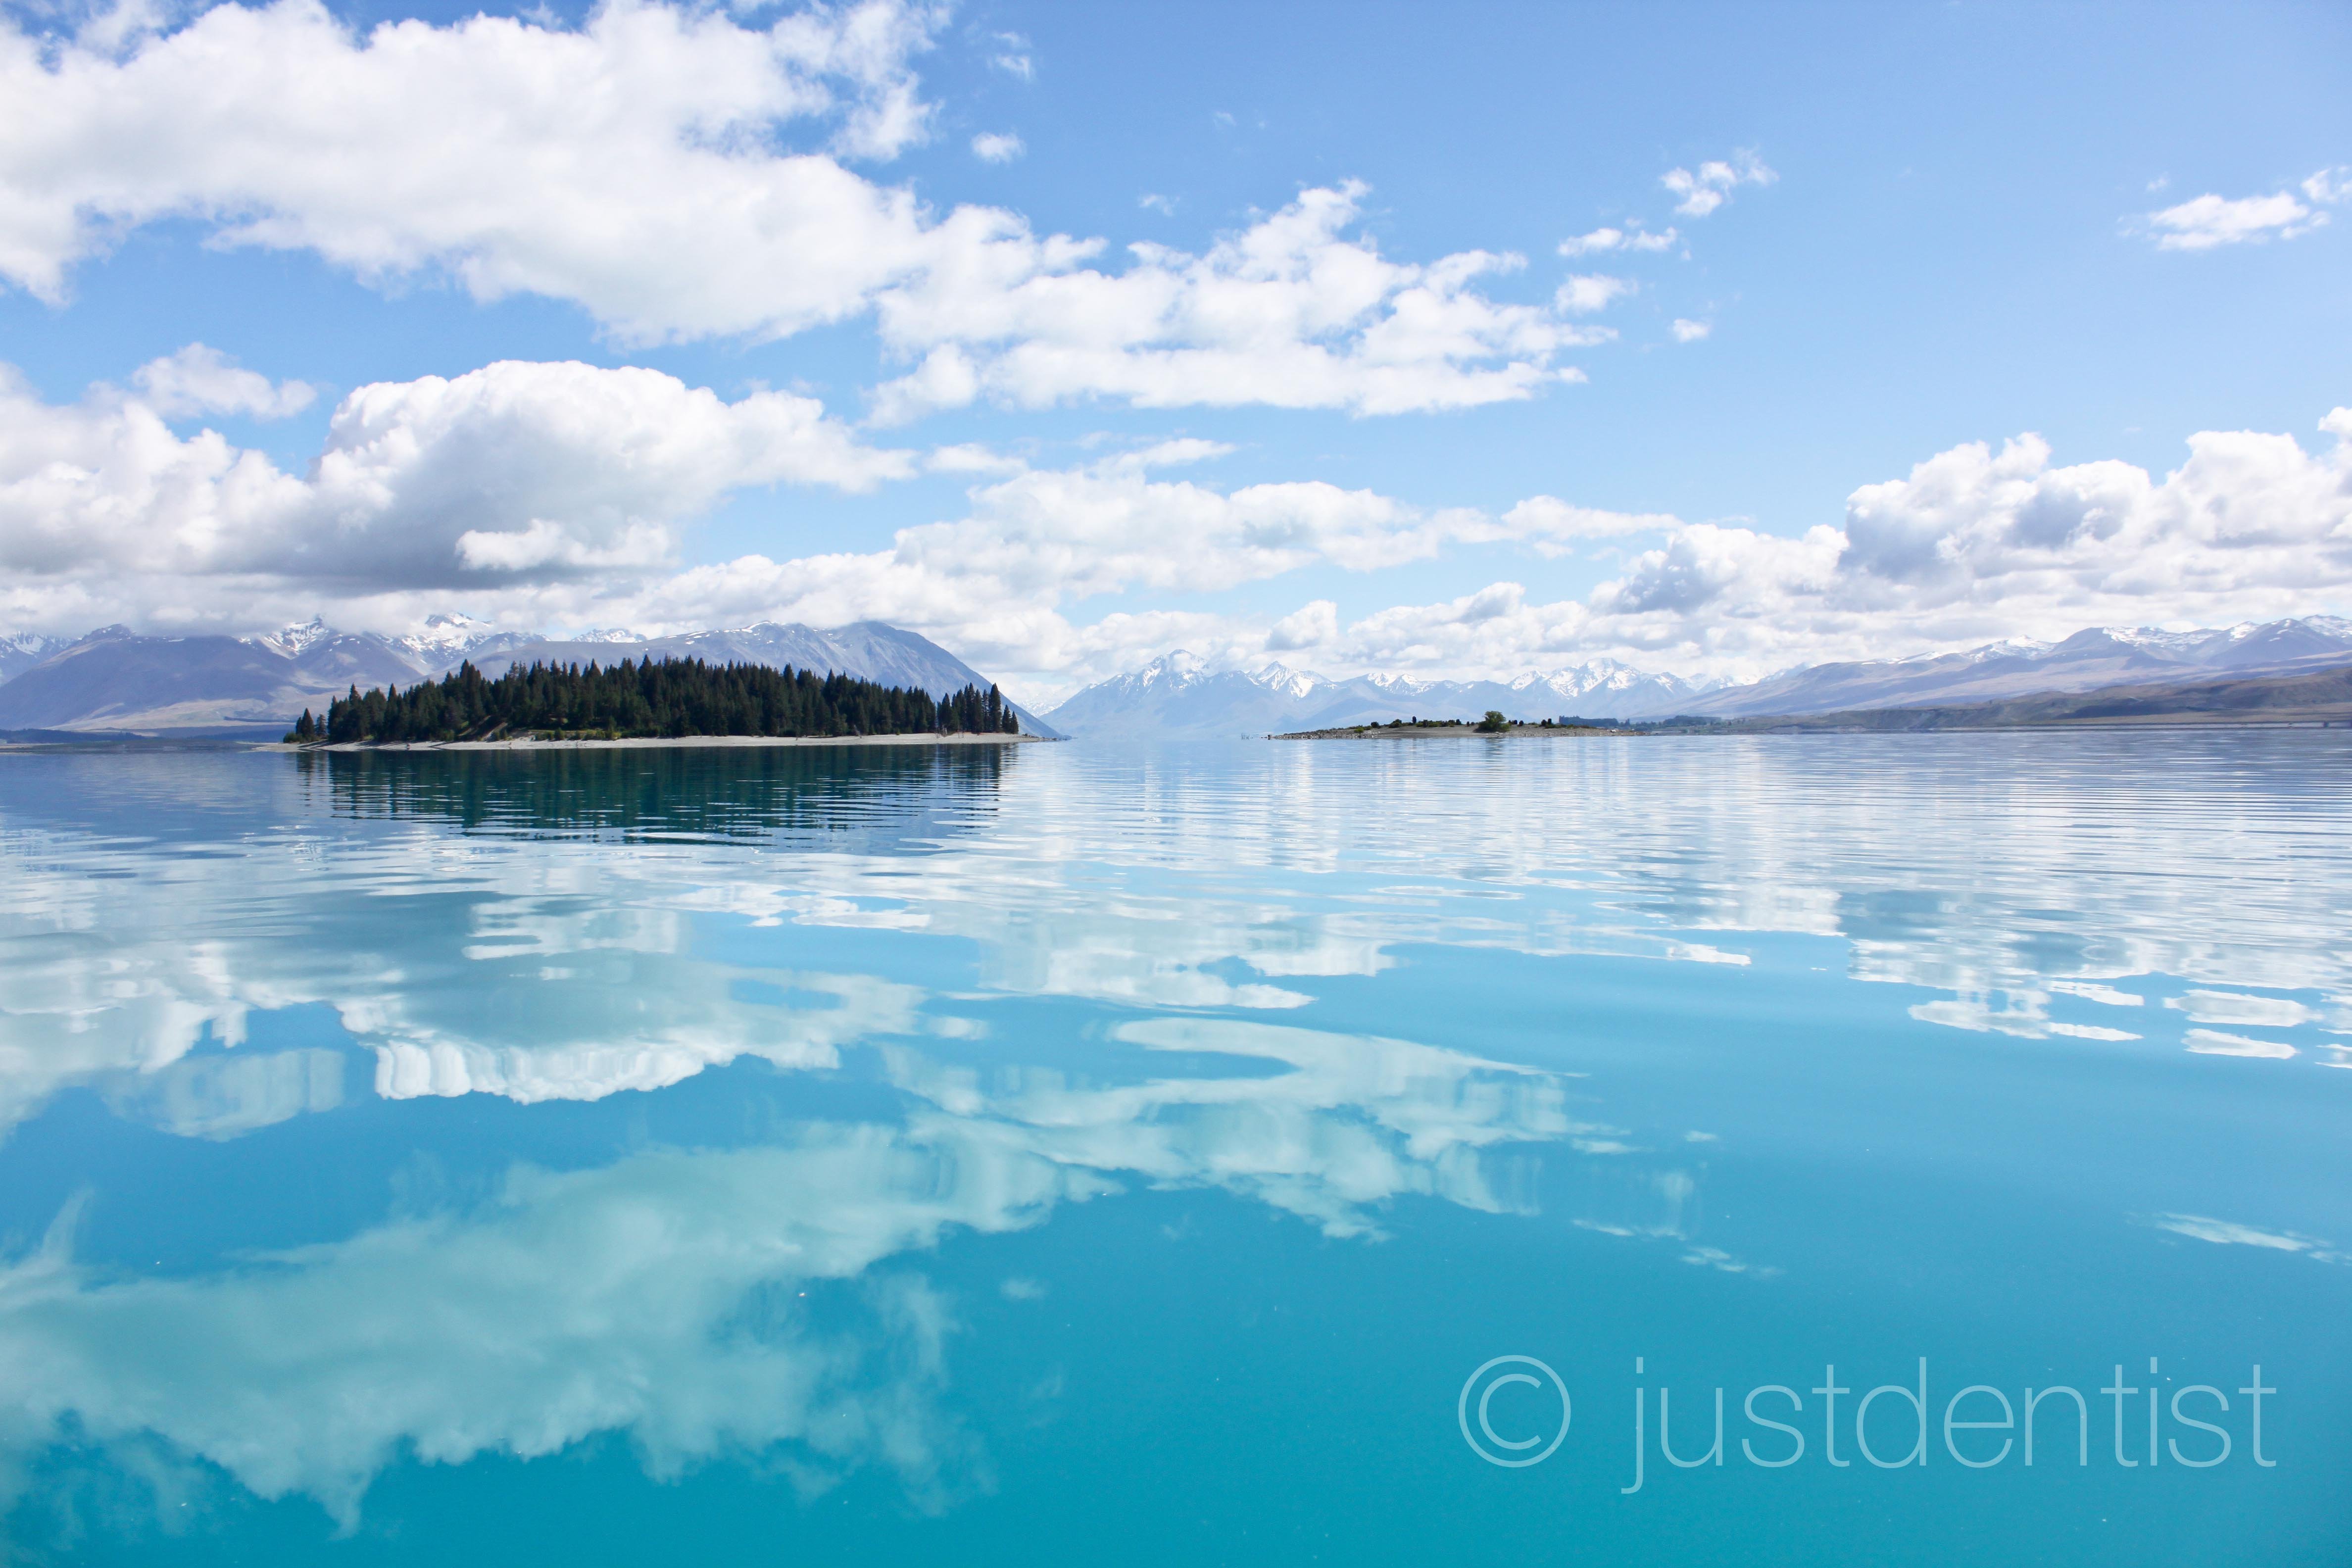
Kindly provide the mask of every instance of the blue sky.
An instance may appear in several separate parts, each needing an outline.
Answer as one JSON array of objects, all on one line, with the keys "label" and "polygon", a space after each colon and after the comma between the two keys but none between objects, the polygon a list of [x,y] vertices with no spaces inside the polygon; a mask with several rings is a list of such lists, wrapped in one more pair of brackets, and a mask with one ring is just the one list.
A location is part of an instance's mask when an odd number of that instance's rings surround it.
[{"label": "blue sky", "polygon": [[[2326,417],[2352,399],[2352,13],[2339,6],[900,6],[570,12],[488,29],[460,7],[13,13],[0,130],[0,356],[21,373],[0,469],[0,605],[14,627],[69,634],[102,621],[244,631],[305,616],[396,631],[436,609],[551,628],[877,616],[920,628],[1033,694],[1051,694],[1181,646],[1237,664],[1506,674],[1602,658],[1705,674],[2128,623],[2204,624],[2352,608],[2348,465]],[[911,402],[898,382],[930,355],[978,378]],[[984,208],[1026,259],[957,230]],[[677,49],[616,42],[625,26],[695,37]],[[1519,258],[1432,285],[1452,257]],[[504,114],[521,81],[547,90],[540,116]],[[222,363],[313,394],[257,393]],[[1076,258],[1048,255],[1048,236],[1103,242]],[[1484,347],[1451,353],[1422,309]],[[1249,251],[1287,279],[1254,289]],[[1131,245],[1164,247],[1153,285]]]}]

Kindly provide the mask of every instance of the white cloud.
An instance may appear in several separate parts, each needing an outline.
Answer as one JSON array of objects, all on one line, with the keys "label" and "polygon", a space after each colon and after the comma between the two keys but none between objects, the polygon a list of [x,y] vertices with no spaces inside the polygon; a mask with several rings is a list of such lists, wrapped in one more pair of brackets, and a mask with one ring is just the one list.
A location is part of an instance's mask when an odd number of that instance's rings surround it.
[{"label": "white cloud", "polygon": [[[2321,421],[2334,444],[2315,454],[2283,434],[2200,432],[2180,468],[2160,479],[2120,461],[2057,466],[2038,437],[1958,446],[1851,495],[1843,521],[1789,538],[1736,523],[1606,510],[1538,495],[1502,511],[1429,507],[1313,479],[1220,487],[1164,470],[1227,456],[1223,445],[1186,437],[1055,469],[971,445],[918,454],[869,447],[812,399],[761,391],[730,403],[650,370],[505,363],[457,377],[361,387],[337,407],[320,458],[299,477],[207,430],[182,439],[138,394],[101,387],[78,405],[46,405],[15,378],[0,387],[0,621],[64,634],[121,618],[158,628],[255,630],[324,609],[343,625],[404,629],[430,611],[459,609],[507,626],[629,625],[653,631],[779,619],[829,625],[875,617],[926,633],[1034,698],[1186,646],[1222,660],[1312,645],[1321,668],[1500,676],[1596,655],[1694,674],[1752,677],[1798,661],[1895,656],[2015,637],[2062,637],[2086,625],[2216,624],[2334,609],[2352,588],[2352,409]],[[1311,566],[1376,574],[1471,546],[1506,544],[1550,557],[1645,531],[1657,537],[1582,599],[1548,602],[1509,581],[1434,604],[1402,604],[1345,625],[1318,603],[1280,619],[1161,604],[1163,595],[1214,595]],[[867,552],[756,554],[680,568],[688,529],[730,493],[781,482],[859,489],[924,470],[973,477],[965,506]],[[202,395],[256,406],[287,395],[257,378]],[[156,387],[215,384],[155,369]],[[216,371],[216,361],[185,353],[163,363]],[[1072,607],[1090,599],[1108,605],[1078,626]]]},{"label": "white cloud", "polygon": [[[394,628],[453,605],[500,624],[687,627],[778,618],[832,625],[872,616],[938,636],[993,668],[1041,672],[1119,655],[1139,637],[1198,633],[1221,617],[1145,614],[1074,629],[1061,607],[1091,595],[1214,593],[1320,563],[1360,573],[1433,557],[1455,543],[1519,541],[1544,551],[1621,529],[1604,514],[1544,500],[1500,521],[1471,509],[1430,509],[1313,480],[1219,489],[1162,471],[1227,456],[1229,447],[1194,438],[1170,440],[1066,470],[1040,470],[978,445],[941,447],[927,456],[866,447],[812,399],[760,391],[731,403],[651,370],[505,362],[461,376],[362,386],[338,405],[318,459],[299,476],[207,430],[181,439],[139,395],[102,388],[81,405],[45,405],[19,379],[0,382],[0,617],[70,633],[118,619],[163,629],[255,630],[324,608],[341,625]],[[963,516],[901,529],[882,551],[739,559],[679,570],[685,531],[731,492],[784,482],[862,490],[919,468],[975,479]],[[286,396],[258,376],[227,384],[250,405]],[[218,370],[215,361],[189,353],[158,363]],[[1263,625],[1218,634],[1262,646]]]},{"label": "white cloud", "polygon": [[1627,279],[1602,275],[1571,275],[1560,286],[1555,297],[1557,306],[1563,311],[1579,314],[1594,312],[1604,309],[1615,300],[1633,291],[1636,285]]},{"label": "white cloud", "polygon": [[1686,343],[1704,340],[1711,333],[1712,324],[1706,321],[1677,318],[1671,324],[1671,332],[1677,342]]},{"label": "white cloud", "polygon": [[[1066,470],[1032,470],[973,489],[966,518],[902,529],[889,551],[773,561],[756,556],[688,571],[640,592],[632,619],[681,625],[771,616],[831,625],[871,616],[934,634],[992,668],[1046,669],[1076,661],[1077,636],[1058,612],[1062,605],[1101,595],[1215,593],[1319,563],[1361,572],[1433,556],[1451,542],[1501,535],[1494,521],[1469,510],[1426,512],[1378,494],[1309,481],[1253,485],[1224,493],[1200,483],[1151,478],[1152,466],[1208,455],[1182,445]],[[1198,627],[1198,616],[1169,625]]]},{"label": "white cloud", "polygon": [[1623,227],[1605,226],[1563,241],[1559,247],[1559,255],[1572,258],[1587,255],[1619,251],[1634,252],[1655,252],[1669,248],[1678,238],[1677,231],[1672,227],[1657,232],[1645,232],[1635,223]]},{"label": "white cloud", "polygon": [[2231,199],[2210,194],[2146,216],[2140,226],[2162,250],[2204,250],[2231,245],[2296,238],[2327,224],[2329,214],[2316,209],[2340,202],[2352,192],[2352,168],[2323,169],[2300,183],[2304,199],[2284,190],[2271,195]]},{"label": "white cloud", "polygon": [[1496,302],[1478,290],[1481,279],[1519,269],[1523,258],[1481,251],[1461,252],[1425,265],[1390,262],[1353,229],[1367,188],[1355,183],[1303,192],[1296,201],[1195,255],[1145,242],[1129,247],[1132,264],[1118,274],[1083,266],[1101,247],[1007,227],[877,299],[885,342],[921,362],[914,372],[878,389],[876,417],[888,421],[984,397],[1029,408],[1094,395],[1118,396],[1143,406],[1268,405],[1378,414],[1466,406],[1522,398],[1573,372],[1551,367],[1560,350],[1598,340],[1543,307]]},{"label": "white cloud", "polygon": [[297,414],[314,401],[315,389],[299,380],[272,384],[266,376],[236,367],[232,360],[202,343],[193,343],[171,355],[159,358],[141,367],[131,377],[142,402],[165,419],[210,413],[242,414],[264,420]]},{"label": "white cloud", "polygon": [[298,477],[206,430],[181,439],[163,422],[164,413],[203,406],[281,413],[308,389],[276,387],[197,347],[144,367],[139,377],[163,403],[101,388],[79,405],[45,405],[13,372],[0,367],[0,606],[14,624],[60,624],[110,605],[125,616],[203,623],[283,588],[336,598],[420,589],[488,588],[520,575],[558,582],[588,571],[646,569],[667,560],[681,525],[736,489],[785,482],[860,490],[914,471],[911,454],[866,447],[812,399],[762,391],[730,403],[653,370],[505,361],[460,376],[359,387],[334,410],[324,447],[309,472]]},{"label": "white cloud", "polygon": [[[477,16],[443,27],[406,20],[355,37],[314,0],[281,0],[263,9],[216,5],[174,33],[141,37],[120,58],[75,43],[51,48],[11,20],[0,26],[0,94],[11,123],[0,149],[0,275],[50,300],[63,297],[68,268],[134,226],[181,216],[209,225],[221,244],[310,249],[371,280],[444,268],[484,300],[526,291],[580,302],[624,339],[648,341],[721,333],[782,333],[861,310],[873,289],[920,266],[936,240],[908,193],[877,187],[844,168],[836,157],[888,157],[927,135],[929,119],[907,61],[928,44],[937,14],[885,0],[789,16],[760,32],[712,12],[632,3],[602,7],[576,32],[509,17]],[[771,139],[791,125],[806,126],[830,151],[776,152]]]},{"label": "white cloud", "polygon": [[1155,211],[1164,216],[1172,216],[1178,205],[1179,198],[1159,194],[1146,193],[1139,197],[1139,206],[1146,210]]},{"label": "white cloud", "polygon": [[1496,535],[1526,542],[1544,554],[1560,554],[1579,542],[1679,526],[1678,520],[1668,514],[1631,514],[1574,505],[1549,496],[1536,496],[1517,503],[1503,515],[1504,529]]},{"label": "white cloud", "polygon": [[1675,211],[1691,217],[1706,217],[1726,203],[1733,190],[1742,184],[1768,185],[1778,180],[1778,174],[1763,163],[1753,152],[1741,151],[1727,161],[1710,161],[1701,163],[1696,172],[1678,166],[1662,177],[1661,184],[1679,200]]},{"label": "white cloud", "polygon": [[979,444],[960,444],[937,447],[925,456],[924,466],[933,472],[1003,476],[1024,471],[1027,466],[1023,461]]},{"label": "white cloud", "polygon": [[2352,598],[2352,409],[2337,409],[2320,423],[2335,445],[2315,456],[2287,436],[2206,431],[2190,437],[2189,460],[2160,479],[2121,461],[2053,468],[2045,442],[2021,436],[1996,452],[1981,442],[1958,447],[1917,465],[1907,479],[1861,487],[1849,499],[1843,528],[1818,525],[1795,539],[1717,522],[1670,523],[1664,540],[1580,601],[1530,603],[1513,583],[1435,605],[1395,606],[1347,626],[1326,647],[1327,667],[1508,675],[1564,656],[1612,655],[1651,667],[1752,678],[1795,662],[1895,657],[2018,636],[2057,637],[2092,625],[2222,624],[2311,613]]},{"label": "white cloud", "polygon": [[1269,651],[1293,651],[1319,646],[1336,637],[1339,628],[1338,609],[1334,600],[1316,600],[1276,622],[1266,636],[1265,646]]},{"label": "white cloud", "polygon": [[1034,79],[1035,72],[1032,44],[1026,37],[1016,32],[1006,31],[994,34],[990,40],[992,51],[988,59],[991,67],[1024,82]]},{"label": "white cloud", "polygon": [[2146,221],[2160,249],[2204,250],[2232,244],[2295,237],[2326,222],[2326,215],[2317,213],[2290,195],[2283,194],[2231,200],[2209,194],[2148,216]]},{"label": "white cloud", "polygon": [[1025,151],[1025,145],[1017,134],[1009,132],[985,132],[975,136],[971,143],[973,153],[983,162],[1003,164],[1017,160]]},{"label": "white cloud", "polygon": [[[1100,395],[1151,405],[1273,404],[1370,414],[1458,407],[1523,397],[1564,376],[1556,355],[1591,340],[1543,307],[1496,301],[1482,287],[1521,260],[1474,249],[1420,264],[1388,261],[1356,229],[1361,185],[1311,190],[1199,255],[1138,244],[1117,271],[1092,266],[1105,241],[1035,234],[1016,213],[969,205],[941,214],[845,166],[847,158],[886,159],[929,136],[931,117],[910,67],[942,23],[937,9],[887,0],[794,14],[761,31],[709,8],[643,2],[602,6],[579,27],[485,15],[439,27],[412,19],[354,35],[315,0],[280,0],[258,10],[218,5],[173,32],[140,32],[112,46],[44,38],[0,19],[0,278],[58,301],[75,265],[142,224],[191,219],[222,246],[310,250],[375,284],[446,274],[483,301],[527,293],[576,303],[624,343],[782,335],[874,312],[888,351],[921,367],[880,391],[877,414],[895,419],[984,396],[1025,406]],[[1018,138],[990,132],[972,143],[984,159],[1016,155]]]}]

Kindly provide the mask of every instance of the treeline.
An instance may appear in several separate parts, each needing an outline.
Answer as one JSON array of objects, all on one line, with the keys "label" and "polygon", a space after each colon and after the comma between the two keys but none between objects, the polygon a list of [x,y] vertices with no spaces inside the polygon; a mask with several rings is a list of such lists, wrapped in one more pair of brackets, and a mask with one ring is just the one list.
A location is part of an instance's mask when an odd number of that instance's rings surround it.
[{"label": "treeline", "polygon": [[286,739],[294,743],[393,743],[491,739],[515,736],[625,738],[720,735],[824,737],[904,733],[1018,733],[1018,720],[995,687],[971,686],[944,697],[840,675],[745,664],[711,665],[697,658],[648,658],[607,666],[530,664],[489,679],[468,662],[436,682],[351,693],[331,702],[322,721],[306,710]]}]

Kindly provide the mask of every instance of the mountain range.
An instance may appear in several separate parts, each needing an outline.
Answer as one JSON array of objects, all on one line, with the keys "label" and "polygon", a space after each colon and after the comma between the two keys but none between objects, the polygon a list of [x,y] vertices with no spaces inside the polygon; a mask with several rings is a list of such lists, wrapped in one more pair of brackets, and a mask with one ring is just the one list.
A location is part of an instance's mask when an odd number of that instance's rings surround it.
[{"label": "mountain range", "polygon": [[[1972,704],[2168,681],[2293,675],[2352,664],[2352,620],[2319,616],[2210,630],[2091,628],[2053,644],[2011,639],[1957,653],[1805,666],[1743,685],[1694,680],[1602,659],[1509,680],[1427,681],[1381,673],[1334,679],[1270,664],[1255,671],[1216,670],[1181,651],[1078,691],[1041,719],[1015,708],[1034,734],[1145,738],[1244,736],[1426,717],[1474,719],[1492,708],[1517,719],[1741,718]],[[415,683],[468,660],[493,676],[518,662],[686,657],[838,672],[940,694],[989,679],[922,636],[870,620],[832,629],[773,624],[651,638],[617,629],[558,639],[497,630],[462,616],[433,616],[417,634],[397,637],[340,631],[315,620],[261,637],[147,637],[113,626],[68,642],[34,633],[0,637],[0,729],[194,735],[268,733],[351,688]]]},{"label": "mountain range", "polygon": [[1987,702],[2041,693],[2079,693],[2116,686],[2224,676],[2289,675],[2352,663],[2352,619],[2318,616],[2220,629],[2176,632],[2152,628],[2091,628],[2053,644],[2014,639],[1957,653],[1806,666],[1746,684],[1712,683],[1647,672],[1608,659],[1506,681],[1421,681],[1378,674],[1335,680],[1272,664],[1255,671],[1212,670],[1181,651],[1079,691],[1046,714],[1055,726],[1079,736],[1233,736],[1329,728],[1415,717],[1475,719],[1491,708],[1520,720],[1567,717],[1636,720],[1672,716],[1742,717]]},{"label": "mountain range", "polygon": [[1989,701],[2042,693],[2080,693],[2109,687],[2221,676],[2289,675],[2352,661],[2352,621],[2327,616],[2174,633],[2154,628],[2089,628],[2056,643],[2000,642],[1962,652],[1890,661],[1822,664],[1792,670],[1748,685],[1718,689],[1676,710],[1698,716],[1797,715],[1867,708],[1895,708]]},{"label": "mountain range", "polygon": [[[653,639],[614,630],[563,640],[497,631],[462,616],[433,616],[421,633],[403,637],[338,631],[318,620],[257,637],[140,636],[118,625],[69,642],[31,635],[0,638],[0,730],[183,735],[247,735],[281,731],[306,707],[317,711],[350,688],[415,684],[469,661],[494,677],[517,663],[677,657],[814,669],[942,694],[991,680],[920,635],[871,621],[829,629],[775,624]],[[1026,731],[1052,737],[1061,732],[1015,707]]]},{"label": "mountain range", "polygon": [[1707,687],[1670,675],[1651,675],[1607,659],[1507,682],[1423,681],[1383,674],[1333,679],[1270,664],[1255,671],[1212,671],[1181,650],[1137,670],[1086,688],[1050,711],[1049,721],[1072,734],[1105,738],[1243,736],[1418,717],[1476,717],[1491,708],[1528,718],[1604,709],[1612,714],[1683,712]]}]

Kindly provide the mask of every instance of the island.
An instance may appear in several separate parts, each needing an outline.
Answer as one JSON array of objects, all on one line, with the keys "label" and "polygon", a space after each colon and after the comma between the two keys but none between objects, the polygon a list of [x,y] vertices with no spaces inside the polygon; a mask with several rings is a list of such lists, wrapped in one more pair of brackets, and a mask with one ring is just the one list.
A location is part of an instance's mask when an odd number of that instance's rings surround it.
[{"label": "island", "polygon": [[600,745],[906,743],[1024,741],[1017,716],[993,684],[984,691],[975,685],[937,698],[925,690],[804,669],[649,656],[642,660],[518,666],[490,679],[468,662],[437,681],[361,692],[355,685],[320,718],[306,709],[280,744],[302,750],[396,748],[464,749]]},{"label": "island", "polygon": [[1481,721],[1417,718],[1291,732],[1267,737],[1279,740],[1379,739],[1405,739],[1425,736],[1549,737],[1587,736],[1633,732],[1604,721],[1572,719],[1529,721],[1508,720],[1498,710],[1490,710]]}]

